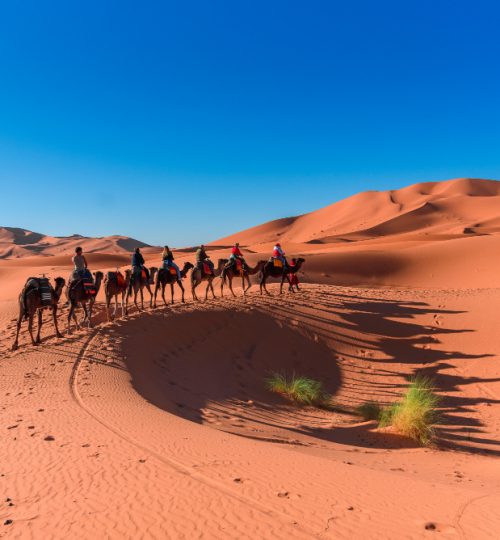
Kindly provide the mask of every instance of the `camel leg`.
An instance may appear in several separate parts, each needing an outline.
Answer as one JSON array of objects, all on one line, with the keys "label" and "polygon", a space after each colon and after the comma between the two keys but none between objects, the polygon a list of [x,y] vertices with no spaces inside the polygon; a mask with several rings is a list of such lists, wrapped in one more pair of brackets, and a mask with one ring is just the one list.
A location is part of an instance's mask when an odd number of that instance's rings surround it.
[{"label": "camel leg", "polygon": [[115,306],[113,316],[113,318],[116,318],[118,310],[118,297],[119,293],[117,291],[114,296],[115,300]]},{"label": "camel leg", "polygon": [[31,337],[32,343],[33,345],[37,345],[33,336],[33,326],[34,312],[31,312],[30,310],[29,316],[28,327],[29,333]]},{"label": "camel leg", "polygon": [[144,296],[143,287],[140,287],[139,293],[140,291],[141,305],[141,309],[144,310]]},{"label": "camel leg", "polygon": [[150,309],[153,305],[153,294],[150,286],[149,283],[145,283],[147,284],[145,285],[150,295]]},{"label": "camel leg", "polygon": [[246,277],[246,279],[248,283],[248,286],[245,290],[244,288],[244,293],[246,296],[246,294],[251,287],[252,286],[250,278],[247,274]]},{"label": "camel leg", "polygon": [[74,307],[70,300],[69,312],[68,310],[67,329],[67,333],[68,335],[71,334],[71,320],[73,313]]},{"label": "camel leg", "polygon": [[139,312],[140,310],[140,309],[137,303],[137,298],[138,290],[137,290],[134,285],[134,304],[136,307]]},{"label": "camel leg", "polygon": [[84,317],[82,320],[82,327],[85,322],[85,321],[89,320],[89,312],[87,307],[87,303],[85,302],[83,302],[82,305],[84,312]]},{"label": "camel leg", "polygon": [[191,283],[192,289],[192,294],[193,300],[198,301],[200,301],[199,300],[196,294],[196,289],[201,283],[202,282],[197,279],[193,279]]},{"label": "camel leg", "polygon": [[54,306],[53,304],[52,312],[53,320],[56,331],[56,336],[57,338],[61,338],[63,337],[59,330],[58,325],[57,317],[57,313],[58,307],[56,303]]},{"label": "camel leg", "polygon": [[171,295],[171,304],[173,305],[175,303],[174,300],[174,283],[170,283]]},{"label": "camel leg", "polygon": [[[178,284],[181,289],[182,293],[182,303],[185,303],[185,290],[181,281],[178,281]],[[173,294],[173,284],[172,286],[172,296]]]},{"label": "camel leg", "polygon": [[41,330],[43,319],[42,314],[42,310],[38,310],[38,325],[37,332],[36,343],[39,344],[41,343]]},{"label": "camel leg", "polygon": [[270,294],[266,287],[266,278],[264,275],[260,283],[260,287],[261,295],[263,290],[267,295],[271,295]]},{"label": "camel leg", "polygon": [[24,312],[20,305],[19,314],[17,321],[16,335],[15,340],[12,346],[12,350],[16,350],[18,347],[18,340],[21,326],[22,320],[24,316]]},{"label": "camel leg", "polygon": [[[107,321],[110,322],[111,320],[110,313],[110,309],[111,297],[107,292],[106,295],[106,307]],[[116,308],[115,311],[116,313]]]},{"label": "camel leg", "polygon": [[157,306],[157,297],[158,291],[160,287],[160,281],[159,278],[156,282],[155,286],[154,293],[153,307],[156,308]]},{"label": "camel leg", "polygon": [[[162,287],[162,298],[165,306],[166,304],[167,306],[167,302],[165,296],[165,292],[166,284],[163,284]],[[172,302],[173,304],[173,300],[172,298]]]},{"label": "camel leg", "polygon": [[88,318],[88,328],[92,328],[92,315],[93,307],[95,302],[95,298],[94,298],[89,301]]},{"label": "camel leg", "polygon": [[232,284],[232,278],[228,278],[228,285],[231,292],[234,298],[235,296],[236,298],[236,296],[233,289]]},{"label": "camel leg", "polygon": [[225,277],[222,277],[221,282],[221,298],[223,298],[224,297],[223,290],[225,282]]},{"label": "camel leg", "polygon": [[209,283],[211,291],[212,291],[213,296],[214,300],[216,298],[215,291],[213,285],[213,278]]}]

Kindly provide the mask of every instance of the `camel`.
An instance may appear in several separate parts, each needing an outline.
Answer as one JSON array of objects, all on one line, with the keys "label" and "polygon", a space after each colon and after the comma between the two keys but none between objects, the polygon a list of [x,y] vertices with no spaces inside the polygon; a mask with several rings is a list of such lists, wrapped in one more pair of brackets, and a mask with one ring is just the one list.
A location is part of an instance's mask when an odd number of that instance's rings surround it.
[{"label": "camel", "polygon": [[[125,281],[123,285],[119,285],[116,276],[114,279],[110,279],[110,274],[115,273],[109,272],[105,279],[104,284],[107,317],[108,321],[115,318],[118,310],[118,297],[121,297],[122,318],[125,316],[125,298],[131,277],[131,270],[127,269],[125,272]],[[110,316],[110,305],[114,297],[115,301],[115,305],[112,319]]]},{"label": "camel", "polygon": [[[182,303],[185,302],[184,296],[185,292],[182,281],[177,279],[177,275],[170,273],[170,271],[162,268],[158,272],[155,289],[153,306],[156,308],[156,300],[158,292],[161,286],[161,293],[165,306],[167,303],[165,297],[165,288],[168,283],[171,289],[171,303],[174,304],[174,284],[177,283],[182,291]],[[190,270],[195,267],[192,263],[186,262],[181,272],[181,278],[185,278]]]},{"label": "camel", "polygon": [[[85,292],[83,282],[82,280],[78,280],[74,285],[69,284],[66,293],[69,303],[68,324],[67,333],[71,335],[71,318],[73,318],[77,331],[81,327],[77,320],[75,311],[79,303],[82,307],[85,315],[82,324],[87,320],[89,329],[92,326],[91,321],[93,307],[103,279],[103,273],[99,271],[94,273],[95,281],[94,279],[95,294],[89,295]],[[87,310],[87,302],[89,306]]]},{"label": "camel", "polygon": [[[125,302],[125,315],[128,315],[128,302],[131,295],[134,294],[134,304],[139,311],[144,310],[144,296],[143,291],[144,287],[147,289],[150,295],[150,307],[153,307],[153,294],[150,285],[154,283],[154,276],[158,269],[154,267],[149,268],[150,276],[149,281],[145,279],[142,272],[136,275],[132,275],[129,284]],[[140,309],[137,303],[137,294],[140,293],[141,305]]]},{"label": "camel", "polygon": [[214,274],[207,275],[195,265],[191,274],[191,283],[193,300],[199,300],[196,294],[195,289],[204,281],[208,282],[206,291],[205,300],[209,299],[208,298],[208,293],[211,289],[214,299],[216,297],[212,283],[215,277],[219,277],[222,273],[225,263],[226,259],[219,259],[217,268]]},{"label": "camel", "polygon": [[263,290],[269,295],[266,285],[267,279],[271,277],[274,278],[281,278],[280,291],[282,295],[283,285],[286,279],[290,287],[290,292],[295,292],[290,283],[289,274],[293,274],[298,272],[305,261],[303,258],[298,258],[295,266],[291,267],[288,264],[285,272],[282,267],[275,267],[273,260],[268,261],[260,273],[260,293],[262,294]]},{"label": "camel", "polygon": [[[40,291],[37,287],[29,287],[28,284],[32,278],[28,279],[27,283],[23,289],[19,297],[19,314],[17,322],[17,328],[15,340],[11,350],[16,350],[18,347],[18,341],[21,324],[23,319],[28,319],[28,328],[33,345],[41,344],[42,310],[46,307],[52,309],[53,320],[56,331],[56,335],[58,338],[62,337],[59,331],[57,321],[57,315],[58,303],[65,285],[65,281],[62,277],[55,278],[55,288],[50,287],[52,297],[50,306],[43,306]],[[38,326],[36,340],[33,336],[33,320],[36,312],[38,313]]]},{"label": "camel", "polygon": [[[233,278],[237,277],[241,277],[242,281],[242,288],[244,296],[251,287],[250,275],[254,275],[262,271],[267,261],[259,261],[256,266],[252,268],[247,266],[245,270],[240,272],[237,271],[234,265],[228,269],[224,269],[221,276],[221,295],[223,298],[223,290],[227,277],[229,288],[233,296],[236,297],[232,287]],[[248,282],[248,287],[245,288],[245,282]],[[225,265],[227,262],[225,260]]]}]

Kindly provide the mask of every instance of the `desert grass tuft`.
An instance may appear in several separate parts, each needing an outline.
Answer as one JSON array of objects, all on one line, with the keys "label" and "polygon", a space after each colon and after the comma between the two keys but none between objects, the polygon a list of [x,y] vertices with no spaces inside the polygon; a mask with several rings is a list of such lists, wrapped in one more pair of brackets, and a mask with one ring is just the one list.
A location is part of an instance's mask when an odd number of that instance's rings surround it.
[{"label": "desert grass tuft", "polygon": [[289,378],[279,373],[275,373],[266,380],[266,387],[271,391],[285,396],[298,404],[306,405],[325,406],[329,403],[331,396],[325,392],[321,382],[306,377],[293,375]]},{"label": "desert grass tuft", "polygon": [[439,416],[437,410],[439,404],[440,398],[433,393],[433,381],[425,377],[418,376],[412,380],[401,401],[397,402],[382,410],[380,417],[380,427],[391,426],[397,432],[415,440],[424,445],[430,444],[434,436],[434,426],[439,420]]}]

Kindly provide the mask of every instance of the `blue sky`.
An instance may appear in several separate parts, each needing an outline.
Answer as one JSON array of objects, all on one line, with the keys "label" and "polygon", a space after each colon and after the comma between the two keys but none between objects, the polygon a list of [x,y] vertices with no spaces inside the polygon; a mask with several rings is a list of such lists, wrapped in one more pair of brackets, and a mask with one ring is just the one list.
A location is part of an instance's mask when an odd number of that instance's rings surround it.
[{"label": "blue sky", "polygon": [[308,212],[362,190],[395,188],[416,182],[464,176],[500,178],[500,42],[498,36],[500,9],[498,2],[432,1],[277,1],[105,2],[29,1],[0,4],[0,225],[17,226],[55,235],[78,233],[88,235],[126,234],[153,244],[188,245],[211,240],[271,219]]}]

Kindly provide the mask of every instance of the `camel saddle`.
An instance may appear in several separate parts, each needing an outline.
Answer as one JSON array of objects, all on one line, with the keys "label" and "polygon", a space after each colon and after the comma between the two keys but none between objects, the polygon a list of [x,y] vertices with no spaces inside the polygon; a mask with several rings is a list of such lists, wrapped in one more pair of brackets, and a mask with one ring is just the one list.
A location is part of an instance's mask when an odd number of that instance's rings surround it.
[{"label": "camel saddle", "polygon": [[212,275],[212,270],[210,266],[210,265],[205,262],[203,264],[203,270],[205,275]]},{"label": "camel saddle", "polygon": [[52,288],[48,278],[42,278],[30,277],[27,281],[23,290],[21,294],[21,300],[24,311],[26,311],[26,296],[34,291],[38,291],[40,295],[41,305],[45,307],[52,305]]},{"label": "camel saddle", "polygon": [[82,277],[72,281],[70,285],[70,291],[74,290],[77,286],[77,285],[81,284],[84,293],[87,298],[95,297],[97,293],[93,279],[86,277]]},{"label": "camel saddle", "polygon": [[281,260],[276,258],[273,258],[273,264],[275,268],[283,268],[283,264]]},{"label": "camel saddle", "polygon": [[109,271],[107,275],[108,281],[113,282],[115,282],[118,287],[124,289],[126,288],[126,282],[125,278],[121,272],[117,271]]},{"label": "camel saddle", "polygon": [[174,276],[177,276],[177,272],[175,268],[173,266],[169,266],[168,269],[169,273]]}]

